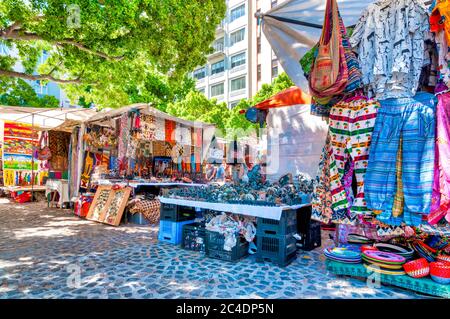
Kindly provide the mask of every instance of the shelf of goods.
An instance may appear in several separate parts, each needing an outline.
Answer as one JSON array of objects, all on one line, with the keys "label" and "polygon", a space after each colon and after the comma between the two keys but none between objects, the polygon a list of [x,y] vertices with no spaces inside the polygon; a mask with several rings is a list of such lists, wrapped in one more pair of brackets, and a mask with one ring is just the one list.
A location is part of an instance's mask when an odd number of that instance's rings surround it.
[{"label": "shelf of goods", "polygon": [[[450,285],[439,284],[428,278],[413,278],[406,275],[393,275],[379,274],[381,281],[381,283],[395,286],[417,292],[434,296],[437,296],[445,298],[450,298]],[[349,264],[335,261],[327,260],[326,263],[327,270],[337,275],[341,275],[366,278],[372,274],[372,272],[368,272],[364,265],[360,264]]]}]

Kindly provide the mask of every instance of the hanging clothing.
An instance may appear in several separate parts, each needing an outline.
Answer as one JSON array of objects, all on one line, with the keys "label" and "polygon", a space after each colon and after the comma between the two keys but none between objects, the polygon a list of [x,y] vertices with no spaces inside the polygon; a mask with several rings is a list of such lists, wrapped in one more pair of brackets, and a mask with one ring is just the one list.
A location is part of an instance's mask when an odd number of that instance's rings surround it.
[{"label": "hanging clothing", "polygon": [[[335,161],[330,165],[331,179],[331,186],[333,209],[344,209],[351,208],[351,212],[357,214],[369,213],[364,198],[364,180],[369,158],[369,149],[378,109],[380,105],[377,101],[371,100],[358,99],[350,102],[341,102],[337,104],[331,109],[329,122],[331,137],[331,146]],[[344,177],[345,171],[345,164],[349,161],[354,163],[357,186],[357,193],[355,197],[354,203],[351,207],[346,197],[348,192],[340,181]],[[351,185],[351,176],[350,178],[350,187]]]},{"label": "hanging clothing", "polygon": [[368,209],[384,211],[376,217],[384,222],[389,221],[392,213],[394,198],[397,189],[396,176],[397,154],[401,135],[403,139],[402,166],[402,175],[404,198],[404,205],[403,220],[407,225],[416,226],[420,225],[422,220],[422,214],[429,215],[431,205],[431,191],[433,179],[435,140],[435,113],[436,97],[432,94],[420,92],[413,98],[391,99],[379,101],[381,105],[375,123],[369,155],[369,161],[365,178],[365,197]]},{"label": "hanging clothing", "polygon": [[423,64],[424,52],[424,40],[429,30],[429,23],[427,10],[423,0],[380,0],[368,6],[355,26],[350,42],[357,52],[359,57],[362,70],[363,83],[371,94],[380,99],[411,97],[415,95]]},{"label": "hanging clothing", "polygon": [[436,125],[436,145],[435,154],[434,177],[431,212],[428,219],[428,220],[431,225],[436,225],[444,216],[449,224],[450,222],[450,93],[439,94],[436,115],[437,122]]}]

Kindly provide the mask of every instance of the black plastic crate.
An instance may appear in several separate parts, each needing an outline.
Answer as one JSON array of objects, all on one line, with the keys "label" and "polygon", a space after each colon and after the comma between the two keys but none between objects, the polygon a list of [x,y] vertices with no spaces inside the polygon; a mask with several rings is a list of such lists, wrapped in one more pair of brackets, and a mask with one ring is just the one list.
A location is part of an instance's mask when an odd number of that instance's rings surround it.
[{"label": "black plastic crate", "polygon": [[296,210],[286,210],[282,212],[281,220],[276,220],[264,218],[257,218],[257,232],[262,235],[285,236],[289,234],[295,234],[297,231],[297,215]]},{"label": "black plastic crate", "polygon": [[183,226],[183,230],[181,246],[184,249],[202,252],[206,252],[206,230],[203,224],[197,223],[192,224],[188,224]]},{"label": "black plastic crate", "polygon": [[312,221],[309,223],[309,227],[306,232],[307,233],[300,233],[301,239],[298,245],[300,249],[307,251],[308,251],[312,250],[321,246],[321,223],[317,221]]},{"label": "black plastic crate", "polygon": [[168,221],[177,222],[195,219],[196,215],[196,210],[192,207],[180,206],[172,204],[166,204],[162,203],[160,211],[160,219],[164,221]]},{"label": "black plastic crate", "polygon": [[245,239],[245,238],[238,234],[236,236],[237,244],[233,247],[231,251],[224,251],[223,246],[225,241],[225,237],[221,233],[206,230],[206,254],[208,257],[228,261],[237,261],[243,257],[248,255],[248,249],[249,243]]},{"label": "black plastic crate", "polygon": [[269,261],[273,263],[277,264],[282,267],[289,265],[292,261],[296,259],[296,254],[297,248],[296,244],[297,240],[291,234],[285,236],[261,235],[257,235],[257,246],[256,261],[258,262]]}]

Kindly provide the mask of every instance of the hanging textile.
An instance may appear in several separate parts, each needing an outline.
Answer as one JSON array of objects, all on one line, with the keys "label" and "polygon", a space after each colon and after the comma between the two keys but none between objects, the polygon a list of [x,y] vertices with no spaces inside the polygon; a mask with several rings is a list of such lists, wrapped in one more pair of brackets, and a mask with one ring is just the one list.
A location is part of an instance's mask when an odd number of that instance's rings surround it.
[{"label": "hanging textile", "polygon": [[176,141],[175,134],[176,126],[176,122],[170,120],[166,120],[165,123],[165,141],[170,142],[174,142]]},{"label": "hanging textile", "polygon": [[49,147],[51,152],[51,156],[49,160],[50,169],[54,171],[64,171],[68,170],[68,165],[69,147],[71,135],[72,134],[60,131],[49,131],[48,133]]},{"label": "hanging textile", "polygon": [[450,93],[445,93],[438,95],[438,102],[436,112],[436,117],[437,121],[436,126],[436,145],[435,154],[434,177],[431,211],[427,221],[432,225],[436,225],[444,216],[446,220],[450,224]]},{"label": "hanging textile", "polygon": [[356,25],[350,40],[351,46],[357,50],[362,70],[362,80],[369,93],[374,95],[378,99],[411,97],[415,95],[424,60],[424,41],[429,30],[428,13],[423,1],[413,0],[392,1],[388,0],[382,0],[369,5]]},{"label": "hanging textile", "polygon": [[156,140],[156,127],[157,129],[156,122],[154,116],[146,114],[141,114],[140,117],[140,130],[139,139],[148,141],[152,141]]},{"label": "hanging textile", "polygon": [[119,128],[119,133],[118,152],[118,156],[119,160],[122,160],[126,155],[127,147],[129,142],[130,134],[130,128],[131,118],[129,119],[128,115],[129,114],[125,113],[120,117]]},{"label": "hanging textile", "polygon": [[[370,143],[377,113],[380,105],[377,101],[371,100],[367,101],[362,98],[358,98],[355,100],[347,102],[344,101],[337,104],[331,109],[329,122],[331,138],[331,147],[334,158],[334,162],[330,166],[333,209],[338,210],[351,208],[351,212],[355,214],[366,214],[370,212],[367,208],[364,198],[364,181],[367,165],[368,167]],[[347,198],[348,191],[340,181],[343,179],[345,172],[345,164],[349,161],[354,163],[357,185],[357,192],[353,205],[349,204]]]},{"label": "hanging textile", "polygon": [[435,109],[436,99],[433,94],[420,92],[413,98],[391,99],[379,101],[381,105],[375,123],[369,155],[369,161],[365,179],[365,197],[368,209],[384,211],[377,218],[381,217],[385,222],[391,218],[395,192],[397,191],[396,174],[397,153],[399,148],[400,136],[402,136],[404,149],[402,155],[402,176],[404,195],[404,205],[403,220],[407,225],[416,226],[420,225],[422,221],[422,214],[429,215],[431,205],[431,192],[433,181],[433,176],[435,144]]},{"label": "hanging textile", "polygon": [[165,139],[165,119],[157,117],[155,119],[155,140],[162,141],[166,140]]}]

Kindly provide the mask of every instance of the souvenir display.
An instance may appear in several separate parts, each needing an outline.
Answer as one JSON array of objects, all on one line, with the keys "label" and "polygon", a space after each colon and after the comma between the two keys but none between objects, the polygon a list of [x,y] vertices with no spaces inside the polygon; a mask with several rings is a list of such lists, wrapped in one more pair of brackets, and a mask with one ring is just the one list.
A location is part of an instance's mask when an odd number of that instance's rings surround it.
[{"label": "souvenir display", "polygon": [[420,278],[428,276],[430,272],[430,269],[428,261],[424,258],[419,259],[408,262],[403,265],[404,271],[405,269],[406,274],[414,278]]}]

